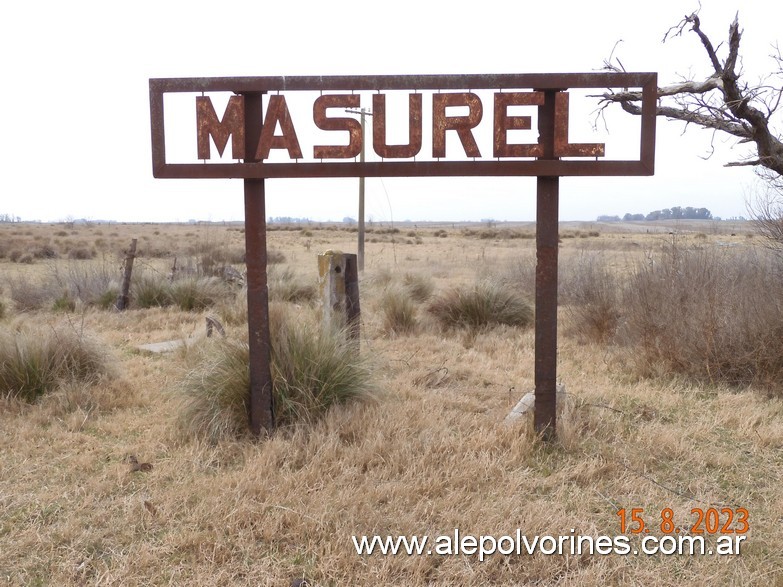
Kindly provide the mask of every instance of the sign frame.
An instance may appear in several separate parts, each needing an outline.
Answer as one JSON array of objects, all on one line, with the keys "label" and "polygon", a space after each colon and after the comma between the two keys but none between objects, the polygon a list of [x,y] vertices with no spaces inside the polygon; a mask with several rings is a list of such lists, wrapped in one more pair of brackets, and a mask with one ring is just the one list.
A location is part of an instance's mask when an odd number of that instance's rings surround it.
[{"label": "sign frame", "polygon": [[[346,76],[174,78],[149,80],[150,97],[153,174],[156,178],[278,178],[476,176],[644,176],[654,174],[655,123],[657,95],[657,73],[591,73],[455,75]],[[170,163],[166,162],[163,95],[167,93],[231,91],[239,95],[264,94],[299,91],[342,91],[346,92],[396,90],[422,91],[475,90],[504,90],[562,91],[573,89],[602,88],[640,88],[642,97],[641,127],[638,160],[506,159],[416,161],[406,160],[314,162],[310,161],[280,162],[246,161],[231,163]],[[566,126],[564,130],[566,137],[568,119],[555,121]]]}]

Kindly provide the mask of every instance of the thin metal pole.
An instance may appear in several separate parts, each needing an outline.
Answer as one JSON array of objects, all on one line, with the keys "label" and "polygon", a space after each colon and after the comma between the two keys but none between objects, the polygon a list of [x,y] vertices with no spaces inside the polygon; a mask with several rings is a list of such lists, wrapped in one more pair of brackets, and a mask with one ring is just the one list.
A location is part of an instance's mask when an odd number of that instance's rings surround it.
[{"label": "thin metal pole", "polygon": [[[252,434],[259,436],[263,430],[268,434],[275,428],[270,360],[271,356],[268,299],[265,199],[265,179],[244,179],[244,185],[246,262],[247,270],[247,287],[250,390],[249,405],[249,426]],[[262,93],[250,93],[245,95],[246,153],[254,153],[259,138],[262,125]]]},{"label": "thin metal pole", "polygon": [[[535,303],[535,394],[534,429],[546,442],[556,438],[556,427],[557,331],[558,255],[559,177],[537,177],[536,253],[537,257]],[[543,159],[554,159],[554,113],[555,91],[546,91],[545,103],[539,110],[539,139],[544,149]]]},{"label": "thin metal pole", "polygon": [[[362,175],[359,179],[359,199],[358,222],[358,234],[357,257],[358,271],[364,272],[365,244],[365,179]],[[360,160],[361,164],[365,162],[365,109],[361,108],[361,115],[362,147],[361,149]]]}]

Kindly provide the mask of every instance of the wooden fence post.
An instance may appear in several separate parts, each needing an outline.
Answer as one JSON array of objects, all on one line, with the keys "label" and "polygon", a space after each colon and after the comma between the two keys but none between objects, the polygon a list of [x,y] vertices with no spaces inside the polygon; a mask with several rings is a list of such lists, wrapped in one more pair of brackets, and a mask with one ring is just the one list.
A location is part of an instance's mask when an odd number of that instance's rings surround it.
[{"label": "wooden fence post", "polygon": [[123,311],[127,308],[129,301],[129,292],[134,259],[136,255],[137,238],[133,238],[130,247],[126,253],[124,264],[124,273],[120,292],[117,298],[115,306],[116,306],[117,310]]}]

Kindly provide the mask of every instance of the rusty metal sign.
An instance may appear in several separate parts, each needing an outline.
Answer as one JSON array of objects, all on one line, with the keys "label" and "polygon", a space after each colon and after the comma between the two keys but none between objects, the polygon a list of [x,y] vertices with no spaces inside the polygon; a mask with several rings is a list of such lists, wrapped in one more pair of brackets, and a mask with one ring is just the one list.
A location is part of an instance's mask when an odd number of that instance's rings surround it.
[{"label": "rusty metal sign", "polygon": [[[653,174],[657,75],[653,73],[584,73],[572,74],[316,77],[266,77],[150,79],[153,168],[155,178],[241,178],[427,176],[540,176],[647,175]],[[603,143],[569,143],[569,89],[641,88],[643,99],[638,160],[605,160]],[[164,95],[174,93],[232,92],[223,113],[217,113],[209,95],[195,96],[197,138],[192,150],[194,162],[176,163],[166,161]],[[542,159],[542,141],[527,144],[509,143],[509,131],[531,129],[531,115],[510,114],[510,109],[527,106],[541,110],[547,91],[555,91],[554,159]],[[360,107],[361,97],[357,92],[372,92],[372,149],[382,160],[363,162],[355,160],[362,148],[362,135],[358,120],[333,113]],[[387,143],[387,93],[408,92],[408,142],[401,144]],[[257,144],[245,145],[247,96],[262,94],[264,112]],[[310,149],[302,149],[299,136],[322,131],[332,138],[333,144],[316,144]],[[314,96],[307,110],[294,119],[290,105],[292,99],[307,92]],[[478,143],[475,129],[485,118],[491,118],[492,137],[484,144]],[[213,156],[223,156],[230,138],[231,162],[212,162]],[[456,136],[460,145],[447,155],[446,136]],[[464,109],[468,113],[452,114],[454,109]],[[424,144],[425,129],[431,144]],[[271,153],[283,155],[272,161]],[[430,123],[423,129],[425,117]]]},{"label": "rusty metal sign", "polygon": [[[652,176],[654,167],[657,73],[575,73],[569,74],[319,77],[267,77],[150,79],[153,175],[160,178],[244,178],[250,370],[249,426],[256,435],[275,428],[271,378],[266,269],[265,178],[308,178],[402,176],[537,176],[535,332],[535,394],[534,429],[546,439],[553,439],[556,429],[558,224],[559,182],[560,176]],[[643,97],[638,160],[605,160],[605,144],[569,142],[570,89],[640,88]],[[202,162],[167,162],[164,95],[195,92],[195,137],[191,153]],[[389,144],[387,93],[407,92],[407,142]],[[330,110],[353,111],[362,106],[362,93],[372,92],[372,148],[381,161],[363,161],[365,134],[361,123],[352,117],[330,115]],[[511,142],[509,131],[532,130],[532,116],[519,114],[519,108],[537,108],[538,141]],[[308,116],[294,119],[289,102],[306,93],[311,97]],[[334,139],[303,149],[299,136],[310,135],[309,130]],[[231,92],[220,115],[208,92]],[[492,119],[489,139],[482,143],[477,129],[487,115]],[[232,163],[223,159],[230,142]]]}]

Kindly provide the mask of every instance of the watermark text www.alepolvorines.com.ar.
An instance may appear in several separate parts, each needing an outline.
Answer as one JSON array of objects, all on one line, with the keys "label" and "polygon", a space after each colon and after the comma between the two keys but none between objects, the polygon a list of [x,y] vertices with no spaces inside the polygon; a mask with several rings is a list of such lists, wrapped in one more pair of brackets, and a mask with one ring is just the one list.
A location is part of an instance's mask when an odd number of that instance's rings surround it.
[{"label": "watermark text www.alepolvorines.com.ar", "polygon": [[700,535],[673,535],[633,537],[625,535],[610,536],[606,535],[593,536],[576,534],[574,529],[567,535],[542,535],[526,536],[519,528],[512,534],[499,536],[464,534],[457,528],[452,533],[439,535],[432,539],[426,535],[370,536],[354,534],[351,538],[357,555],[426,556],[432,555],[445,556],[461,555],[477,556],[480,562],[493,555],[614,555],[641,555],[732,556],[740,555],[742,545],[747,538],[744,534],[730,534],[707,537]]}]

